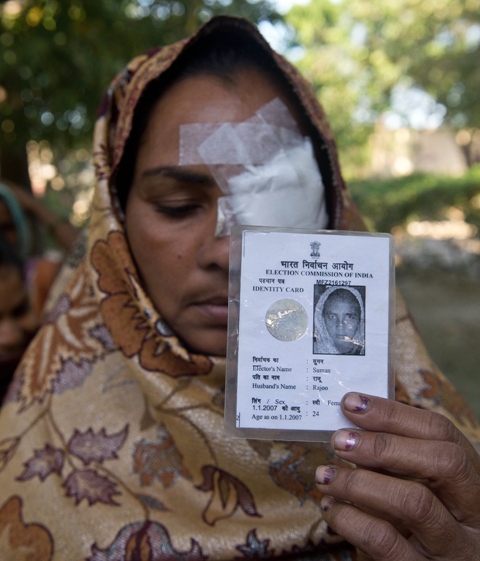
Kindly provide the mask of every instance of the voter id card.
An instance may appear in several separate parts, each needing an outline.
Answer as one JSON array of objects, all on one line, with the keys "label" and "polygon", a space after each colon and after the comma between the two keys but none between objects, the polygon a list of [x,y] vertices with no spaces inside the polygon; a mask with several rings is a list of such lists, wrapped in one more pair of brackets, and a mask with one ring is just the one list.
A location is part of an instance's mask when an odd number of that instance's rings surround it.
[{"label": "voter id card", "polygon": [[354,391],[390,398],[394,398],[394,380],[392,351],[395,301],[394,292],[394,258],[392,235],[345,231],[307,230],[236,226],[231,234],[225,425],[227,434],[238,437],[277,440],[327,441],[336,429],[355,426],[342,415],[340,404],[345,392]]}]

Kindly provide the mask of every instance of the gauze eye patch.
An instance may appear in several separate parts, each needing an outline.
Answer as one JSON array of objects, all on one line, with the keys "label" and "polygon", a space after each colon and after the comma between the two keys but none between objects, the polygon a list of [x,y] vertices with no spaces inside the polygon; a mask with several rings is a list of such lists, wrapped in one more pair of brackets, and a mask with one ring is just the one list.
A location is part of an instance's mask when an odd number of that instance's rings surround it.
[{"label": "gauze eye patch", "polygon": [[180,125],[180,150],[179,165],[207,165],[225,196],[218,199],[218,216],[216,233],[219,237],[229,235],[232,227],[236,225],[257,225],[273,227],[325,228],[328,220],[325,205],[324,188],[310,138],[302,136],[295,121],[282,101],[276,98],[258,110],[253,118],[240,123],[204,123]]}]

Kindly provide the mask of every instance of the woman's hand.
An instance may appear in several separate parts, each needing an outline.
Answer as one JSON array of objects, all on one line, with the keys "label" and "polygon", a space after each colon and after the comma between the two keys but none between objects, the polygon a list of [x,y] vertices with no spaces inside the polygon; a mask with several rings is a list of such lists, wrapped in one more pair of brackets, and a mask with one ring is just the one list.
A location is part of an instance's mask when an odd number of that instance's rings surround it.
[{"label": "woman's hand", "polygon": [[480,457],[470,443],[450,421],[439,414],[414,408],[394,401],[349,392],[343,399],[342,408],[344,415],[363,430],[351,429],[340,430],[333,435],[331,443],[336,455],[357,465],[357,469],[335,466],[320,466],[316,473],[317,487],[326,495],[322,501],[325,520],[333,530],[375,561],[421,561],[432,560],[455,561],[480,560]]}]

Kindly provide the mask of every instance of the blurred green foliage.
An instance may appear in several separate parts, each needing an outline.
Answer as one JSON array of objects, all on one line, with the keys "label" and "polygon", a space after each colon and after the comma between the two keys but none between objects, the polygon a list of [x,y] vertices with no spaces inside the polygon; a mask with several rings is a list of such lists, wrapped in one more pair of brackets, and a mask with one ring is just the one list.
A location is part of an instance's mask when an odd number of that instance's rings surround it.
[{"label": "blurred green foliage", "polygon": [[405,226],[408,222],[425,220],[434,221],[445,219],[452,208],[462,211],[466,222],[476,226],[480,233],[480,164],[471,167],[463,177],[448,177],[416,174],[405,177],[386,179],[373,179],[358,181],[350,181],[349,186],[355,201],[371,229],[383,232],[390,232],[394,227]]},{"label": "blurred green foliage", "polygon": [[431,95],[429,106],[421,110],[444,116],[445,123],[455,129],[466,127],[480,128],[480,0],[312,0],[306,5],[297,5],[287,14],[286,21],[295,31],[297,43],[304,47],[304,57],[297,63],[304,73],[311,79],[333,127],[347,175],[352,176],[357,166],[368,158],[367,141],[378,118],[396,102],[401,108],[398,114],[405,126],[411,126],[409,119],[416,109],[417,99],[410,95],[416,88]]}]

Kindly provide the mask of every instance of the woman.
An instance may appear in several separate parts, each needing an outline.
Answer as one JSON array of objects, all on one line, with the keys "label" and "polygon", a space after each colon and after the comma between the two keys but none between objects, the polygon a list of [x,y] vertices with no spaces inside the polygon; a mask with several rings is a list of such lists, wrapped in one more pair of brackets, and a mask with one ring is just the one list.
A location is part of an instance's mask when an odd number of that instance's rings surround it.
[{"label": "woman", "polygon": [[[3,469],[0,473],[0,535],[8,536],[8,561],[28,545],[40,560],[84,559],[99,560],[278,558],[355,559],[357,545],[380,559],[426,559],[432,546],[457,547],[448,559],[466,559],[478,550],[478,456],[454,425],[441,415],[394,402],[348,393],[343,411],[366,431],[339,431],[334,440],[336,456],[324,445],[228,439],[223,430],[223,395],[225,365],[228,258],[227,218],[238,220],[241,203],[232,204],[231,179],[259,171],[232,156],[225,161],[200,157],[207,140],[225,125],[275,123],[281,130],[290,128],[279,105],[268,118],[271,100],[280,100],[304,136],[309,134],[321,174],[331,229],[363,229],[363,224],[345,190],[328,127],[310,89],[285,60],[272,52],[251,23],[224,17],[211,20],[194,37],[135,59],[114,81],[102,106],[95,133],[95,163],[98,183],[94,200],[87,255],[18,369],[0,418]],[[444,413],[474,439],[479,433],[475,420],[427,358],[401,303],[397,322],[398,400]],[[436,507],[427,519],[414,519],[410,502],[399,506],[395,487]],[[183,156],[182,126],[200,125],[197,152]],[[451,452],[463,460],[470,479],[462,478],[445,460]],[[447,543],[424,523],[432,519],[449,535]],[[390,553],[403,549],[397,557],[380,553],[395,540]],[[403,478],[403,474],[427,480],[425,486]],[[371,526],[380,530],[368,544],[365,539]],[[432,501],[428,481],[438,484]],[[237,146],[244,155],[249,147],[241,140]],[[351,471],[351,460],[367,468]],[[378,473],[401,473],[401,478]]]},{"label": "woman", "polygon": [[332,354],[361,355],[365,354],[364,347],[364,303],[358,290],[353,287],[333,287],[327,287],[320,297],[315,308],[315,330],[314,353],[321,354]]}]

